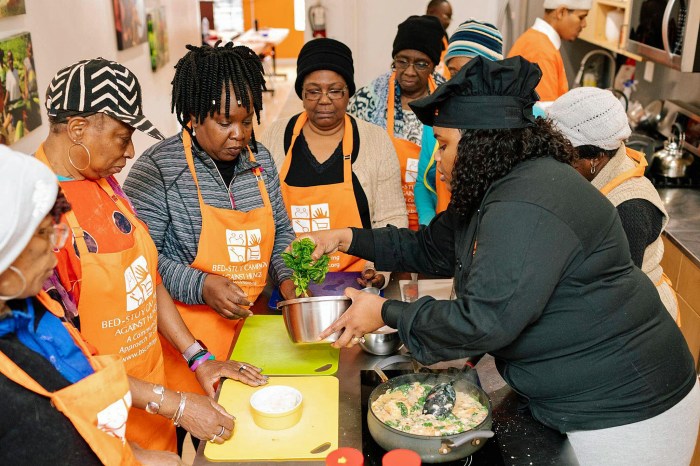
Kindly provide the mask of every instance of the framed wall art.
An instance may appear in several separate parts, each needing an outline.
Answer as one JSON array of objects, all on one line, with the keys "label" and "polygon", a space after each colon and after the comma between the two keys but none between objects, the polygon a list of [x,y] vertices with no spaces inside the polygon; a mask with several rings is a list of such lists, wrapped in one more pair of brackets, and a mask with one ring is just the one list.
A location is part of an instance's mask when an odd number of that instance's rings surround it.
[{"label": "framed wall art", "polygon": [[0,143],[10,145],[41,125],[41,106],[39,98],[31,37],[30,33],[22,33],[6,38],[0,39]]}]

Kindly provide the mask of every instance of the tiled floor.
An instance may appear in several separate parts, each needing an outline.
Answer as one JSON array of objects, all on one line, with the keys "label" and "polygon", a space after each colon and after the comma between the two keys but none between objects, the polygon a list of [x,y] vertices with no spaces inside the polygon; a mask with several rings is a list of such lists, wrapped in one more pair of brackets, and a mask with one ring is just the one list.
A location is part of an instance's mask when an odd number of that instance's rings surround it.
[{"label": "tiled floor", "polygon": [[[294,82],[296,78],[296,63],[285,63],[277,66],[277,74],[287,74],[287,79],[281,77],[267,78],[268,83],[267,88],[275,90],[274,94],[267,92],[263,94],[263,110],[261,114],[261,124],[255,127],[255,133],[261,135],[265,130],[266,126],[278,119],[290,116],[299,112],[303,109],[300,100],[294,90]],[[185,464],[191,465],[194,460],[195,455],[195,451],[188,435],[184,445],[182,458]],[[266,71],[269,63],[265,63]]]}]

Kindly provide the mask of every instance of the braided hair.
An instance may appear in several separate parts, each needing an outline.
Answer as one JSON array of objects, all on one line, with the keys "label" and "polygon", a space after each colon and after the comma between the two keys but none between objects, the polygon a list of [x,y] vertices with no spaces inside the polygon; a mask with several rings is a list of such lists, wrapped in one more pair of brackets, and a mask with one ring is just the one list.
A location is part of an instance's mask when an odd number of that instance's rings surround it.
[{"label": "braided hair", "polygon": [[[172,82],[172,92],[171,109],[175,114],[180,124],[192,135],[192,131],[188,126],[192,115],[198,124],[208,117],[212,117],[221,107],[222,89],[225,93],[225,107],[226,117],[230,115],[231,95],[230,89],[232,85],[238,105],[250,109],[252,105],[259,125],[261,112],[263,106],[261,93],[266,89],[263,68],[260,58],[247,46],[234,46],[232,41],[221,47],[218,41],[214,47],[207,45],[197,46],[187,45],[188,53],[179,60],[175,67],[176,72]],[[257,153],[257,146],[253,132],[250,139],[253,150]]]}]

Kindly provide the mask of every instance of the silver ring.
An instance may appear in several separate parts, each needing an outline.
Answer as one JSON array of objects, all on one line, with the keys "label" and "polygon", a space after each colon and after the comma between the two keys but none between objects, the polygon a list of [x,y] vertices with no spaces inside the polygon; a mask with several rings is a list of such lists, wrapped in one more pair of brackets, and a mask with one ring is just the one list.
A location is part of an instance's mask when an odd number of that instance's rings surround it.
[{"label": "silver ring", "polygon": [[365,343],[365,339],[364,336],[360,337],[354,336],[351,341],[354,343]]},{"label": "silver ring", "polygon": [[225,427],[223,426],[221,426],[221,430],[217,436],[219,437],[223,437],[223,436],[225,432]]},{"label": "silver ring", "polygon": [[213,443],[219,438],[217,435],[213,435],[211,439],[209,441]]},{"label": "silver ring", "polygon": [[239,368],[239,372],[242,372],[246,370],[247,369],[247,365],[243,365]]}]

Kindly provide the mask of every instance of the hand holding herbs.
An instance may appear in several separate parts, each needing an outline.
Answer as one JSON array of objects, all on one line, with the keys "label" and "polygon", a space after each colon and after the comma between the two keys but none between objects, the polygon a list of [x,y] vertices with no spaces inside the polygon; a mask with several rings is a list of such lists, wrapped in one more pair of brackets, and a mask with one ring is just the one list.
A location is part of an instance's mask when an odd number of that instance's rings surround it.
[{"label": "hand holding herbs", "polygon": [[316,246],[314,242],[308,238],[303,239],[294,241],[291,246],[291,251],[282,253],[282,257],[285,265],[293,271],[292,280],[296,288],[296,293],[297,297],[308,297],[308,287],[311,282],[319,284],[323,282],[328,271],[330,258],[327,254],[315,261],[312,258],[312,254]]}]

